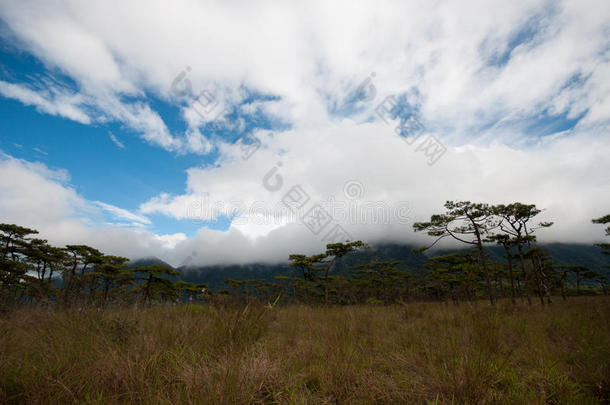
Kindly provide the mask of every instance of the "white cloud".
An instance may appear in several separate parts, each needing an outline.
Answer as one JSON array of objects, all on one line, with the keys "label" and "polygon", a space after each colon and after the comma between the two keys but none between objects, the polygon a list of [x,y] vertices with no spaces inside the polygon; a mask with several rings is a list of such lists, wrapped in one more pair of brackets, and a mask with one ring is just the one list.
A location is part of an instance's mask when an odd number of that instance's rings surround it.
[{"label": "white cloud", "polygon": [[34,106],[41,111],[52,115],[61,116],[88,125],[91,121],[87,114],[79,108],[79,104],[82,104],[82,97],[76,94],[70,94],[64,93],[62,89],[52,88],[47,91],[38,90],[34,90],[22,85],[0,81],[0,93],[5,97],[18,100],[24,104]]},{"label": "white cloud", "polygon": [[[430,238],[412,232],[412,222],[426,220],[433,213],[440,212],[445,199],[465,199],[494,203],[518,201],[536,204],[545,210],[540,219],[555,221],[554,226],[540,233],[540,241],[592,243],[601,239],[599,229],[590,223],[590,219],[605,214],[610,201],[608,148],[609,138],[584,133],[552,139],[528,150],[520,150],[499,144],[486,147],[451,147],[435,165],[428,167],[425,156],[401,140],[388,125],[376,123],[362,125],[346,120],[324,131],[293,131],[282,136],[277,148],[284,153],[280,156],[267,147],[272,138],[264,139],[264,146],[247,160],[235,159],[240,152],[236,147],[226,146],[220,166],[206,169],[189,169],[186,194],[177,196],[162,194],[141,205],[139,215],[105,203],[85,201],[67,183],[69,177],[65,171],[54,171],[39,163],[30,163],[5,156],[1,162],[0,201],[1,222],[12,222],[40,229],[43,236],[60,245],[77,241],[97,246],[106,252],[136,257],[155,255],[173,264],[180,264],[194,251],[198,253],[191,263],[211,264],[285,261],[289,253],[319,251],[325,244],[322,238],[329,228],[315,236],[281,205],[282,196],[294,185],[299,185],[311,196],[307,208],[320,201],[333,215],[333,222],[342,225],[352,237],[372,243],[385,242],[424,244]],[[202,228],[195,237],[188,238],[183,234],[155,235],[141,227],[150,222],[143,214],[159,213],[185,220],[204,220],[217,218],[220,214],[237,216],[227,232]],[[97,207],[137,227],[102,226],[94,219],[99,215]],[[270,191],[263,186],[263,178],[275,166],[284,183],[279,191]],[[349,179],[362,183],[364,191],[361,199],[353,200],[344,194],[344,185]],[[392,220],[386,221],[375,209],[377,201],[387,208]],[[399,219],[396,212],[402,207],[407,207]],[[340,210],[329,210],[329,200]]]},{"label": "white cloud", "polygon": [[[340,100],[374,70],[378,99],[416,87],[423,96],[422,115],[429,124],[451,130],[441,135],[461,144],[473,139],[473,130],[507,117],[528,117],[550,108],[557,114],[570,109],[590,110],[584,122],[608,122],[609,110],[603,108],[610,86],[600,75],[608,63],[607,31],[610,6],[602,1],[549,3],[543,0],[531,2],[406,2],[389,0],[355,6],[350,2],[309,2],[307,8],[296,2],[278,3],[267,1],[253,5],[245,1],[198,3],[186,0],[168,3],[152,1],[83,3],[68,0],[45,4],[23,0],[2,2],[0,13],[19,40],[41,60],[73,78],[90,104],[108,118],[124,122],[149,141],[167,149],[197,152],[208,149],[192,139],[205,120],[185,107],[183,113],[191,131],[187,134],[171,134],[158,113],[142,102],[120,101],[126,96],[144,99],[148,93],[167,101],[177,101],[171,83],[185,69],[191,99],[206,89],[223,105],[233,105],[248,96],[242,89],[279,96],[273,107],[285,121],[304,128],[328,122],[327,106]],[[571,89],[564,86],[575,74],[588,79],[591,85],[581,84]],[[502,53],[509,56],[503,65],[488,63]],[[509,47],[522,30],[525,39],[513,49]],[[72,111],[72,119],[85,119]],[[147,19],[138,17],[145,8]],[[51,113],[51,107],[39,107]]]},{"label": "white cloud", "polygon": [[[40,231],[40,237],[48,239],[50,243],[59,246],[77,243],[85,243],[100,249],[106,253],[135,258],[157,254],[163,257],[168,256],[165,252],[185,237],[183,234],[166,235],[156,235],[140,227],[151,223],[147,218],[105,203],[88,201],[81,196],[68,184],[69,176],[64,170],[52,170],[39,163],[31,163],[2,154],[0,158],[0,211],[0,223],[14,223],[36,229]],[[119,219],[135,222],[138,228],[124,228],[116,225],[108,226],[104,225],[103,216],[98,206]]]},{"label": "white cloud", "polygon": [[[290,131],[273,139],[267,137],[265,145],[273,145],[274,150],[264,147],[247,160],[238,159],[240,151],[227,145],[220,166],[208,168],[193,168],[188,171],[186,194],[177,196],[162,194],[143,204],[139,209],[145,213],[159,213],[179,219],[212,220],[223,214],[236,216],[229,232],[202,230],[196,238],[176,247],[194,245],[199,252],[198,260],[247,262],[252,260],[279,261],[295,250],[314,250],[323,246],[321,235],[314,235],[281,204],[282,197],[294,185],[300,185],[311,197],[308,208],[318,201],[328,205],[330,199],[339,210],[334,212],[334,219],[354,237],[371,242],[387,241],[424,244],[428,237],[412,232],[412,222],[428,219],[431,214],[442,212],[444,200],[450,199],[502,203],[517,201],[536,204],[545,210],[540,219],[554,221],[556,225],[540,233],[541,241],[591,243],[600,239],[601,235],[590,222],[591,218],[603,215],[610,203],[610,163],[607,158],[610,142],[608,137],[585,133],[557,137],[522,150],[503,145],[451,147],[434,166],[428,166],[426,157],[395,134],[392,126],[378,123],[360,124],[345,120],[333,126],[319,131]],[[263,178],[275,166],[283,181],[280,191],[270,191],[263,186]],[[355,201],[344,194],[345,182],[356,179],[365,189],[363,199]],[[392,220],[387,222],[374,207],[387,210]],[[356,220],[345,211],[358,213]]]},{"label": "white cloud", "polygon": [[[395,206],[408,201],[413,222],[441,210],[445,198],[497,202],[524,201],[538,204],[556,224],[542,234],[546,240],[593,242],[600,234],[589,219],[605,214],[610,202],[608,168],[610,108],[610,77],[608,41],[610,3],[601,1],[465,2],[407,2],[390,0],[358,4],[351,2],[256,2],[132,1],[79,2],[66,0],[49,3],[11,0],[0,3],[0,14],[22,46],[46,64],[50,72],[59,71],[75,81],[78,94],[58,88],[47,89],[0,81],[0,93],[46,112],[84,123],[120,121],[151,143],[173,152],[207,154],[216,146],[222,156],[215,166],[189,169],[183,195],[160,194],[141,205],[139,214],[110,210],[145,225],[144,215],[157,213],[184,220],[199,209],[199,220],[238,215],[228,232],[203,229],[191,240],[180,234],[160,238],[144,230],[111,229],[103,232],[130,238],[130,246],[138,252],[154,249],[174,263],[196,249],[200,260],[210,263],[282,260],[293,250],[317,250],[323,242],[277,208],[286,187],[300,183],[316,202],[334,196],[340,203],[351,203],[342,193],[344,182],[354,179],[365,185],[366,200]],[[238,106],[252,93],[276,96],[272,101],[253,100],[240,107],[242,114],[264,111],[270,118],[290,125],[290,130],[257,133],[264,146],[246,161],[237,147],[207,134],[204,126],[217,117],[202,116],[189,101],[206,89],[221,109]],[[409,93],[417,98],[423,124],[449,148],[445,156],[431,167],[374,114],[375,107],[388,95]],[[343,223],[353,236],[368,240],[423,241],[425,236],[411,234],[411,223]],[[337,110],[372,71],[376,98],[356,106],[345,120]],[[584,115],[575,128],[543,138],[529,128],[543,116],[550,120],[565,116],[570,119]],[[187,128],[182,135],[171,130],[149,100],[150,96],[178,106]],[[65,203],[52,207],[63,230],[64,218],[74,218],[78,201],[91,208],[68,187],[60,186]],[[262,178],[280,160],[284,189],[275,193],[263,188]],[[257,203],[278,214],[279,221],[268,224],[257,222]],[[33,210],[24,212],[9,204],[13,216],[46,221]],[[182,97],[171,85],[182,71]],[[30,191],[12,183],[10,192],[27,196]],[[196,206],[206,197],[212,208],[203,212]],[[46,202],[45,194],[30,196]],[[229,124],[244,128],[243,120]],[[74,235],[90,235],[79,229]]]},{"label": "white cloud", "polygon": [[205,154],[209,153],[212,149],[212,143],[197,129],[188,129],[186,135],[186,142],[187,148],[190,152],[201,154]]}]

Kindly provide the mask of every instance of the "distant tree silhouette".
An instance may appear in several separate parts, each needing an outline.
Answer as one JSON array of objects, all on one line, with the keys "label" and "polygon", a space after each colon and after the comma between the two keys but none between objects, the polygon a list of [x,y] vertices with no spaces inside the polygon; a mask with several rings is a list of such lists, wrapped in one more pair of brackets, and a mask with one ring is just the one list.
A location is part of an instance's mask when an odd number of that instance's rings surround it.
[{"label": "distant tree silhouette", "polygon": [[[366,297],[373,295],[377,299],[385,303],[389,303],[397,301],[401,296],[401,291],[404,286],[405,281],[408,282],[408,277],[396,268],[400,261],[385,261],[381,262],[374,262],[352,267],[356,272],[351,283]],[[404,290],[408,291],[408,283]]]},{"label": "distant tree silhouette", "polygon": [[[517,293],[523,298],[523,291],[531,305],[530,291],[536,289],[543,305],[545,296],[548,303],[552,302],[550,293],[560,290],[564,301],[570,293],[566,287],[572,272],[576,295],[581,295],[583,279],[588,281],[587,293],[597,294],[600,290],[607,296],[607,276],[581,265],[562,265],[554,263],[549,253],[535,245],[537,229],[552,226],[551,222],[534,223],[534,218],[542,211],[534,205],[518,203],[494,205],[464,201],[446,201],[445,213],[432,215],[429,222],[418,222],[413,225],[414,231],[423,231],[436,238],[432,244],[416,251],[424,252],[440,240],[449,237],[473,247],[473,249],[426,258],[427,263],[416,268],[404,269],[399,262],[374,253],[374,260],[351,267],[344,266],[338,275],[334,270],[338,259],[369,246],[361,241],[327,244],[325,252],[313,255],[293,254],[289,256],[290,266],[298,271],[274,277],[277,282],[266,279],[224,280],[233,289],[233,299],[225,289],[213,294],[205,283],[192,283],[177,279],[180,273],[169,266],[157,265],[129,267],[127,258],[105,254],[92,247],[80,244],[68,245],[64,248],[51,246],[47,240],[35,237],[36,230],[12,224],[0,224],[0,311],[22,304],[48,305],[54,302],[67,304],[94,305],[104,309],[108,304],[142,302],[149,305],[170,301],[201,299],[213,304],[258,302],[272,307],[279,302],[289,302],[350,304],[361,303],[379,305],[415,299],[453,301],[456,305],[465,300],[474,302],[483,294],[487,294],[492,306],[498,297],[509,297],[515,305]],[[488,259],[485,248],[487,243],[495,243],[504,249],[505,265]],[[610,215],[592,221],[603,224],[610,223]],[[609,244],[599,244],[608,255]],[[515,274],[517,259],[522,273]],[[610,228],[606,228],[606,235],[610,235]],[[510,282],[510,293],[505,292]]]}]

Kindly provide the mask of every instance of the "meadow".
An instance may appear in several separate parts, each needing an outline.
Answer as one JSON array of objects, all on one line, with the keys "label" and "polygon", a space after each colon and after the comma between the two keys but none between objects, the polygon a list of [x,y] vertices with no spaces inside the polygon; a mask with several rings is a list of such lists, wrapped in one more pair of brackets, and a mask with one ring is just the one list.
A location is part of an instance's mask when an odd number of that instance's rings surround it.
[{"label": "meadow", "polygon": [[100,404],[324,404],[404,403],[411,404],[593,404],[610,402],[610,299],[606,297],[573,297],[563,302],[560,297],[550,306],[511,305],[510,300],[501,300],[494,308],[486,302],[468,303],[412,302],[392,305],[318,306],[296,305],[168,305],[96,309],[22,308],[0,316],[0,403],[13,404],[83,403]]}]

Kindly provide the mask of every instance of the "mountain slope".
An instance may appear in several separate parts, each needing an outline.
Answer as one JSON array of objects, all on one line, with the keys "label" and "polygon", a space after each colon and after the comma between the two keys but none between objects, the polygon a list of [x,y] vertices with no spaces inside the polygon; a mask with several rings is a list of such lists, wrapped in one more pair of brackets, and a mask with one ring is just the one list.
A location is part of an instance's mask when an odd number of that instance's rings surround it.
[{"label": "mountain slope", "polygon": [[[249,264],[247,265],[227,265],[188,267],[181,267],[182,280],[208,284],[213,290],[228,288],[224,279],[236,279],[240,280],[253,279],[262,279],[273,282],[275,275],[300,276],[300,272],[286,264]],[[398,267],[404,270],[415,270],[422,267],[428,260],[426,255],[413,252],[413,246],[393,244],[384,244],[348,255],[338,260],[332,273],[336,275],[347,275],[351,272],[350,268],[357,265],[378,261],[398,260],[402,262]],[[609,258],[601,254],[599,248],[590,245],[553,243],[537,245],[548,251],[557,264],[568,265],[584,265],[592,270],[604,273],[608,273]],[[504,261],[504,250],[498,246],[491,246],[486,248],[489,258],[495,261]],[[429,255],[434,256],[451,252],[452,251],[435,251]]]}]

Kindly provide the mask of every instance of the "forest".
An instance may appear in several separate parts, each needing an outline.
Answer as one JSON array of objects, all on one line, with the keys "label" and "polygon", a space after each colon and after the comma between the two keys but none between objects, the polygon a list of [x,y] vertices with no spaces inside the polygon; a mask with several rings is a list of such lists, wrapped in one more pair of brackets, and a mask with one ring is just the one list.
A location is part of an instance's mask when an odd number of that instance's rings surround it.
[{"label": "forest", "polygon": [[[507,205],[447,201],[444,213],[433,215],[428,222],[413,223],[415,232],[424,232],[431,237],[431,244],[416,250],[420,253],[432,248],[442,239],[447,238],[464,245],[465,249],[453,253],[430,256],[421,268],[399,269],[400,260],[377,261],[351,266],[349,275],[336,275],[333,270],[336,262],[349,254],[369,247],[364,241],[348,241],[328,244],[325,251],[315,255],[289,254],[290,265],[295,271],[285,275],[276,275],[274,281],[259,279],[225,279],[228,287],[212,291],[207,284],[183,281],[180,272],[169,266],[158,264],[129,266],[129,259],[105,254],[87,245],[50,246],[46,240],[35,238],[38,231],[12,224],[0,224],[2,251],[0,278],[1,307],[4,311],[22,305],[89,306],[103,308],[109,305],[122,305],[189,302],[210,303],[246,303],[251,301],[286,304],[366,304],[379,305],[413,301],[450,301],[456,304],[486,299],[493,305],[498,299],[507,298],[515,305],[518,301],[530,305],[535,298],[543,305],[552,303],[555,296],[565,301],[571,295],[608,295],[608,275],[581,265],[556,263],[545,249],[538,247],[536,230],[552,226],[553,222],[537,222],[536,217],[542,211],[533,204],[512,203]],[[502,261],[491,261],[486,250],[491,245],[500,246],[505,255]],[[600,254],[610,255],[610,243],[600,243]],[[597,224],[609,224],[610,215],[591,220]],[[610,228],[605,228],[606,236],[610,235]]]}]

